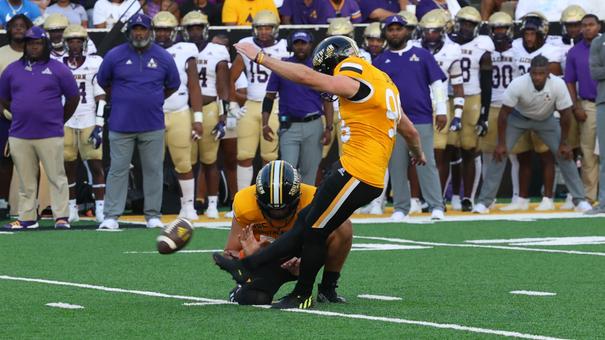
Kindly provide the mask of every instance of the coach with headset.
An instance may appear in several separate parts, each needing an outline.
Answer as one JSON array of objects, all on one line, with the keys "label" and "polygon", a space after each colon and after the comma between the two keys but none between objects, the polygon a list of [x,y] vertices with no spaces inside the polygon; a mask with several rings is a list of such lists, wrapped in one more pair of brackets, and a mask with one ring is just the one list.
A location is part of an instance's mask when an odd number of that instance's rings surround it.
[{"label": "coach with headset", "polygon": [[[281,77],[276,73],[271,73],[262,106],[263,137],[268,141],[272,141],[276,137],[274,132],[268,124],[274,101],[278,93],[280,97],[279,104],[279,138],[280,158],[286,161],[299,169],[303,183],[314,185],[317,171],[322,158],[322,146],[329,144],[333,125],[329,124],[324,128],[321,116],[325,114],[327,122],[333,122],[333,114],[332,103],[324,101],[320,93],[305,86],[293,82]],[[312,67],[311,53],[313,46],[313,36],[308,31],[293,31],[288,40],[288,48],[293,55],[285,60],[298,63]]]}]

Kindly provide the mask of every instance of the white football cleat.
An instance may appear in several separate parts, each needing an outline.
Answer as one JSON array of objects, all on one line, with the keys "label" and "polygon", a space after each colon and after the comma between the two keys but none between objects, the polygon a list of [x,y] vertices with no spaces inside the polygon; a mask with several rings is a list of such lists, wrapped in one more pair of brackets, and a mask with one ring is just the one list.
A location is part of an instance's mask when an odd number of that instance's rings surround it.
[{"label": "white football cleat", "polygon": [[146,227],[151,229],[154,228],[163,228],[164,226],[160,219],[158,218],[151,218],[147,221],[146,226]]},{"label": "white football cleat", "polygon": [[535,208],[536,211],[548,211],[555,210],[554,200],[548,197],[543,197],[543,198],[538,207]]},{"label": "white football cleat", "polygon": [[96,221],[99,222],[105,221],[104,220],[104,205],[100,204],[101,205],[96,205],[95,212]]},{"label": "white football cleat", "polygon": [[564,210],[572,210],[575,208],[572,195],[568,193],[566,197],[565,201],[563,205],[561,205],[559,209]]},{"label": "white football cleat", "polygon": [[382,215],[383,213],[382,204],[382,200],[380,197],[375,199],[369,204],[370,208],[369,214],[376,215]]},{"label": "white football cleat", "polygon": [[576,206],[574,210],[577,212],[586,212],[592,210],[592,206],[585,200],[584,200],[580,202]]},{"label": "white football cleat", "polygon": [[70,205],[69,208],[69,213],[68,222],[70,223],[79,221],[79,217],[78,206],[76,205]]},{"label": "white football cleat", "polygon": [[225,218],[233,218],[234,216],[234,211],[232,210],[229,211],[225,213]]},{"label": "white football cleat", "polygon": [[195,210],[193,201],[187,201],[189,202],[183,201],[181,198],[181,208],[178,217],[181,218],[186,219],[190,221],[194,221],[198,219],[198,216],[196,210]]},{"label": "white football cleat", "polygon": [[407,219],[407,217],[403,212],[399,211],[394,211],[390,218],[390,219],[395,222],[401,222]]},{"label": "white football cleat", "polygon": [[460,211],[462,210],[461,199],[459,195],[453,195],[451,201],[452,210],[456,211]]},{"label": "white football cleat", "polygon": [[519,210],[524,211],[529,210],[529,199],[520,197],[517,197],[515,200],[508,205],[499,209],[502,211],[512,211]]},{"label": "white football cleat", "polygon": [[422,204],[419,198],[412,198],[410,202],[411,203],[410,206],[409,214],[416,213],[421,213],[422,211]]},{"label": "white football cleat", "polygon": [[102,223],[99,225],[98,229],[105,229],[112,230],[119,229],[119,225],[117,221],[117,220],[109,218],[108,219],[104,219]]},{"label": "white football cleat", "polygon": [[204,213],[207,218],[214,219],[218,219],[219,217],[219,213],[217,208],[212,206],[209,206],[205,213]]},{"label": "white football cleat", "polygon": [[444,213],[444,211],[440,209],[433,209],[431,215],[431,220],[442,220],[445,218]]},{"label": "white football cleat", "polygon": [[489,213],[489,209],[483,204],[482,203],[478,203],[474,205],[472,212],[474,213],[483,214],[487,214]]}]

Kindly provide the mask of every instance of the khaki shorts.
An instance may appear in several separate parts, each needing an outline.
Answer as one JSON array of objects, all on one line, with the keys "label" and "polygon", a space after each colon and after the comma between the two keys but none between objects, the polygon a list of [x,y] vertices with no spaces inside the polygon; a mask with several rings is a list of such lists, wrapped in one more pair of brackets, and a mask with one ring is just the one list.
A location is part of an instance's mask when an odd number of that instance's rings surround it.
[{"label": "khaki shorts", "polygon": [[445,127],[441,131],[437,130],[437,125],[436,127],[435,120],[436,116],[434,113],[434,139],[433,141],[434,145],[434,149],[440,150],[444,150],[447,145],[449,130],[451,121],[454,116],[453,108],[454,106],[451,98],[447,103],[447,123]]},{"label": "khaki shorts", "polygon": [[98,149],[94,149],[92,144],[87,141],[94,127],[94,126],[81,129],[76,129],[65,126],[64,129],[64,160],[67,162],[75,161],[78,157],[78,152],[83,160],[101,160],[103,155],[101,145]]},{"label": "khaki shorts", "polygon": [[[498,119],[500,107],[491,106],[490,108],[488,120],[488,133],[479,139],[479,147],[482,152],[489,153],[494,151],[498,143]],[[517,154],[529,151],[533,149],[538,153],[542,153],[548,151],[548,147],[544,144],[538,135],[530,131],[526,131],[519,139],[514,146],[512,150],[508,151],[512,154]]]},{"label": "khaki shorts", "polygon": [[212,102],[203,106],[203,136],[197,141],[193,141],[191,149],[191,163],[194,164],[199,161],[203,164],[208,165],[215,163],[217,159],[217,155],[220,143],[220,140],[215,140],[214,135],[210,134],[219,120],[218,106],[216,102]]},{"label": "khaki shorts", "polygon": [[165,113],[165,142],[167,146],[176,171],[176,172],[181,174],[190,172],[192,168],[191,161],[191,143],[192,119],[190,109],[185,110]]},{"label": "khaki shorts", "polygon": [[260,155],[264,161],[269,161],[276,160],[278,156],[278,138],[277,133],[279,128],[278,109],[278,101],[274,101],[273,111],[269,119],[269,125],[275,134],[272,142],[268,142],[263,138],[262,129],[262,102],[247,100],[245,104],[247,110],[245,115],[237,122],[237,159],[240,161],[254,158],[256,151],[260,143]]},{"label": "khaki shorts", "polygon": [[[462,129],[457,132],[452,132],[448,133],[448,137],[447,144],[459,147],[465,150],[471,150],[477,147],[478,143],[478,137],[475,132],[475,127],[480,115],[481,103],[481,95],[474,95],[472,96],[466,96],[465,101],[464,108],[461,121],[462,121]],[[452,107],[454,105],[450,103]]]}]

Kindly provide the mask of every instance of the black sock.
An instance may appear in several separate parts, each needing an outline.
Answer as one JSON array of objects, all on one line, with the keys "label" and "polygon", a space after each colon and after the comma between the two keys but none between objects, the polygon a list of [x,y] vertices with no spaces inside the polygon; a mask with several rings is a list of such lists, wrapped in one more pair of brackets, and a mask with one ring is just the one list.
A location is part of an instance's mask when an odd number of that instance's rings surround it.
[{"label": "black sock", "polygon": [[317,274],[325,262],[326,252],[327,254],[326,243],[326,239],[320,230],[311,230],[305,237],[305,242],[302,251],[299,277],[293,292],[297,295],[306,297],[311,295]]},{"label": "black sock", "polygon": [[298,223],[298,221],[290,230],[279,237],[267,247],[261,249],[252,255],[245,257],[242,261],[244,267],[250,270],[256,270],[261,266],[270,262],[276,261],[283,258],[290,258],[299,254],[303,242],[304,222]]},{"label": "black sock", "polygon": [[322,279],[320,286],[322,288],[336,288],[337,286],[337,282],[340,276],[340,272],[334,272],[328,271],[324,269]]}]

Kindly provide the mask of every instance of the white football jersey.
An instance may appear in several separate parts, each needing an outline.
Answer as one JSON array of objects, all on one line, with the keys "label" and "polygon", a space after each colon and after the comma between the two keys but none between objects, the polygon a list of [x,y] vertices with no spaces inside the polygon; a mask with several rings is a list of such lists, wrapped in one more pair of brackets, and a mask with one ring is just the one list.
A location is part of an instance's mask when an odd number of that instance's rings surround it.
[{"label": "white football jersey", "polygon": [[195,44],[186,42],[178,42],[165,50],[174,58],[179,73],[180,83],[178,90],[165,100],[163,108],[164,112],[172,112],[184,110],[188,107],[189,96],[187,84],[188,84],[187,67],[187,61],[192,58],[196,60],[198,53],[197,47]]},{"label": "white football jersey", "polygon": [[103,58],[96,55],[88,55],[81,67],[74,68],[66,62],[65,63],[71,71],[74,77],[80,92],[80,101],[72,117],[67,121],[65,125],[72,128],[81,129],[95,125],[96,105],[95,97],[106,94],[97,82],[97,74]]},{"label": "white football jersey", "polygon": [[491,53],[492,61],[492,67],[493,71],[492,76],[492,106],[500,107],[502,104],[502,98],[505,90],[512,81],[515,68],[514,55],[513,49],[512,47],[507,50],[502,52],[495,51]]},{"label": "white football jersey", "polygon": [[480,58],[487,52],[493,52],[495,49],[493,42],[488,36],[482,35],[478,35],[475,39],[465,44],[460,45],[462,56],[460,63],[464,83],[463,84],[465,96],[476,95],[481,93],[480,82]]},{"label": "white football jersey", "polygon": [[560,62],[563,74],[564,74],[566,65],[567,55],[569,51],[574,45],[573,41],[570,42],[570,44],[565,44],[562,36],[547,36],[547,44],[554,46],[558,50],[559,54]]},{"label": "white football jersey", "polygon": [[372,58],[370,53],[364,49],[362,48],[359,49],[360,55],[360,57],[365,60],[369,62],[370,63],[372,63]]},{"label": "white football jersey", "polygon": [[[248,58],[244,55],[241,55],[243,59],[246,76],[248,80],[247,97],[249,100],[256,101],[262,101],[265,95],[267,83],[272,72],[270,69],[256,63]],[[290,54],[287,50],[287,41],[284,39],[279,40],[272,46],[263,48],[256,44],[253,37],[247,37],[240,40],[239,42],[246,42],[251,43],[262,49],[262,50],[266,55],[277,59],[281,59],[290,56]]]},{"label": "white football jersey", "polygon": [[219,62],[225,61],[229,64],[230,58],[228,50],[224,45],[217,44],[209,42],[205,47],[197,56],[197,67],[202,94],[206,96],[210,96],[214,97],[217,96],[216,81],[217,80],[216,69]]},{"label": "white football jersey", "polygon": [[522,38],[518,38],[513,41],[512,47],[515,59],[515,78],[524,74],[528,72],[530,67],[531,61],[535,56],[540,55],[544,56],[546,58],[551,62],[561,63],[561,55],[558,48],[550,44],[546,43],[540,48],[530,53],[525,49],[522,42]]},{"label": "white football jersey", "polygon": [[[50,58],[58,61],[63,62],[63,58],[68,56],[67,49],[65,49],[61,51],[51,50]],[[87,45],[85,53],[87,55],[91,55],[96,53],[97,49],[95,44],[91,39],[87,39]]]},{"label": "white football jersey", "polygon": [[460,45],[455,43],[450,40],[446,40],[443,46],[438,52],[433,55],[442,70],[447,77],[446,82],[450,79],[450,69],[453,63],[458,60],[462,60],[462,51]]}]

